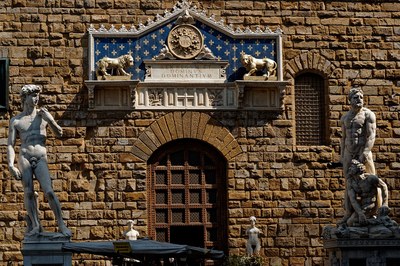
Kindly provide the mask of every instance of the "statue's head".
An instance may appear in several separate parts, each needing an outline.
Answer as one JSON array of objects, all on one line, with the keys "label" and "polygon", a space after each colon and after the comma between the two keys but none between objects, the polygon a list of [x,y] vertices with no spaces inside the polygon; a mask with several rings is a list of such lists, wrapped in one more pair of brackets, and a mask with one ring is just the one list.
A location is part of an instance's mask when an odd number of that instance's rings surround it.
[{"label": "statue's head", "polygon": [[359,107],[359,108],[363,107],[364,102],[363,101],[363,92],[361,88],[359,87],[354,87],[352,88],[351,88],[348,95],[348,99],[351,105],[351,106],[356,108]]},{"label": "statue's head", "polygon": [[349,167],[349,173],[352,175],[360,175],[365,173],[365,169],[366,169],[364,164],[355,159],[353,159]]},{"label": "statue's head", "polygon": [[127,54],[129,55],[124,55],[122,61],[124,61],[120,63],[122,63],[122,67],[126,68],[127,67],[132,67],[134,64],[134,60],[132,56],[133,55]]},{"label": "statue's head", "polygon": [[128,219],[127,224],[129,228],[133,228],[134,224],[134,220],[129,220]]},{"label": "statue's head", "polygon": [[24,103],[28,95],[34,94],[38,94],[42,91],[41,86],[32,84],[27,84],[29,85],[24,85],[21,89],[20,93],[22,101],[22,103]]},{"label": "statue's head", "polygon": [[251,63],[250,60],[251,60],[250,55],[244,54],[246,53],[241,53],[240,59],[243,66],[246,67]]}]

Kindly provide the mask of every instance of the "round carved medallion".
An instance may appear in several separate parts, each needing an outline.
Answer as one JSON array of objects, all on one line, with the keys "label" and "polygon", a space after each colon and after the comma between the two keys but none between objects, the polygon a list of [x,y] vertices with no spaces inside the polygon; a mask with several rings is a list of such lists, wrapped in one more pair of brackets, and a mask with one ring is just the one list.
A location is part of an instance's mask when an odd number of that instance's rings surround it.
[{"label": "round carved medallion", "polygon": [[204,43],[204,39],[200,31],[195,27],[191,25],[187,24],[182,24],[184,25],[179,25],[173,28],[170,32],[167,39],[168,46],[171,53],[175,56],[180,59],[191,59],[197,56],[201,51],[203,47]]}]

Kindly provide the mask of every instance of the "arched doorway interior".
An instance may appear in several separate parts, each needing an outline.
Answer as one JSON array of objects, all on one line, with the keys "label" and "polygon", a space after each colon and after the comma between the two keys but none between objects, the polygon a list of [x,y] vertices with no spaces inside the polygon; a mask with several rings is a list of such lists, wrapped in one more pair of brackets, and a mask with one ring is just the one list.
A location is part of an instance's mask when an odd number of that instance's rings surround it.
[{"label": "arched doorway interior", "polygon": [[167,143],[155,151],[148,161],[149,224],[149,234],[154,240],[181,244],[185,244],[208,248],[215,248],[226,251],[227,241],[226,159],[215,148],[205,142],[193,139],[181,139]]}]

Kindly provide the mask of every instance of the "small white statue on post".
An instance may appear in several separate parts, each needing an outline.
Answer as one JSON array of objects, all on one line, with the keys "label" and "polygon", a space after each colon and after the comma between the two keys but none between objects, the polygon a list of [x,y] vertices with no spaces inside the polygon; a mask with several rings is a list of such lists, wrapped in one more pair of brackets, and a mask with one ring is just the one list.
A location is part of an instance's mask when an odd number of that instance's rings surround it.
[{"label": "small white statue on post", "polygon": [[129,240],[137,240],[137,239],[139,236],[139,232],[133,228],[134,222],[133,220],[128,220],[127,226],[128,224],[128,230],[124,232],[124,236]]},{"label": "small white statue on post", "polygon": [[262,231],[255,226],[256,221],[256,217],[251,215],[250,220],[251,226],[246,231],[247,236],[248,234],[248,240],[246,244],[247,255],[251,256],[256,255],[258,255],[261,248],[261,246],[259,236],[262,232]]}]

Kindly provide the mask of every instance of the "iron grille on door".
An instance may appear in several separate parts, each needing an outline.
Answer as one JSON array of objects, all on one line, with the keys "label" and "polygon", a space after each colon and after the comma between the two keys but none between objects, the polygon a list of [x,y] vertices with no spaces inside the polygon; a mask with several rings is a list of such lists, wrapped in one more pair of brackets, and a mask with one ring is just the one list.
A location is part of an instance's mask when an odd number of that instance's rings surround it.
[{"label": "iron grille on door", "polygon": [[[162,151],[156,152],[149,161],[148,173],[149,177],[149,188],[150,235],[158,241],[177,242],[211,248],[226,249],[226,201],[225,160],[218,155],[209,145],[193,140],[180,140],[161,147]],[[181,235],[189,232],[185,237]],[[173,234],[181,234],[179,237]]]},{"label": "iron grille on door", "polygon": [[325,140],[324,138],[326,125],[324,120],[326,107],[325,108],[324,93],[324,79],[318,75],[309,73],[298,76],[295,80],[295,95],[296,127],[296,145],[322,145]]}]

